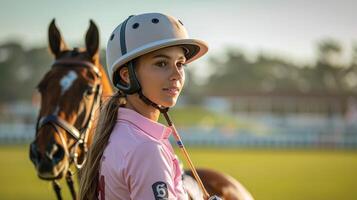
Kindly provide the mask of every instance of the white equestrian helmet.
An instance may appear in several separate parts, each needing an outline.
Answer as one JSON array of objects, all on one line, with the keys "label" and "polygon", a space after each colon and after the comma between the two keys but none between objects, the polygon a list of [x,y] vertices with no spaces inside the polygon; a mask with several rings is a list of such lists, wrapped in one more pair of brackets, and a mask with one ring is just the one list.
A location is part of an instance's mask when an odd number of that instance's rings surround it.
[{"label": "white equestrian helmet", "polygon": [[[153,51],[163,48],[176,45],[183,46],[186,50],[186,64],[191,62],[204,55],[208,50],[208,46],[204,41],[189,38],[186,30],[181,21],[171,16],[158,13],[147,13],[129,17],[126,21],[118,25],[112,33],[107,44],[106,54],[107,66],[111,81],[113,82],[113,75],[116,70],[130,61],[140,56]],[[122,40],[124,44],[120,44]]]}]

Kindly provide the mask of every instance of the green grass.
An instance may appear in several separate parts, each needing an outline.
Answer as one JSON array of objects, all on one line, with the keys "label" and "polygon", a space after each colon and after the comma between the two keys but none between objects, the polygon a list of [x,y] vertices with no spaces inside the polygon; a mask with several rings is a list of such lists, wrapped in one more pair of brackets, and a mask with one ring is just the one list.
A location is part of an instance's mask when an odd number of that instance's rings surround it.
[{"label": "green grass", "polygon": [[[338,199],[341,200],[352,200],[357,199],[357,151],[330,150],[326,151],[322,150],[274,150],[228,149],[187,148],[196,167],[209,167],[230,174],[246,186],[257,200],[307,200],[305,199],[322,200]],[[0,149],[0,187],[0,199],[10,200],[13,199],[55,199],[50,183],[38,180],[33,167],[28,158],[27,146],[2,146]],[[69,200],[68,189],[63,182],[63,190],[66,196]]]},{"label": "green grass", "polygon": [[[0,200],[25,200],[23,199],[31,200],[35,200],[56,199],[51,183],[46,181],[41,181],[37,176],[34,167],[29,159],[28,154],[28,147],[24,145],[22,146],[0,146]],[[66,183],[63,181],[61,183],[63,194],[64,199],[71,199]]]},{"label": "green grass", "polygon": [[223,171],[233,176],[246,186],[256,199],[286,200],[311,199],[317,200],[338,199],[357,199],[357,175],[356,171],[357,167],[357,151],[332,151],[310,150],[260,150],[210,149],[192,149],[189,152],[197,167],[208,167]]},{"label": "green grass", "polygon": [[[210,111],[202,107],[194,106],[185,106],[187,107],[173,108],[170,112],[170,116],[176,127],[182,128],[187,127],[201,127],[205,129],[210,128],[217,128],[232,132],[236,132],[240,130],[243,130],[259,134],[263,134],[272,133],[272,128],[264,124],[257,121],[249,120],[242,118],[238,118],[229,114],[218,113]],[[159,122],[166,124],[166,120],[164,119],[163,115],[160,115]]]},{"label": "green grass", "polygon": [[[170,111],[170,115],[175,123],[176,126],[181,127],[187,127],[201,125],[201,126],[218,127],[229,127],[236,126],[237,122],[235,118],[231,116],[215,113],[200,107],[190,106],[192,107],[175,108]],[[164,118],[161,114],[160,117],[159,121],[164,124],[167,124]]]}]

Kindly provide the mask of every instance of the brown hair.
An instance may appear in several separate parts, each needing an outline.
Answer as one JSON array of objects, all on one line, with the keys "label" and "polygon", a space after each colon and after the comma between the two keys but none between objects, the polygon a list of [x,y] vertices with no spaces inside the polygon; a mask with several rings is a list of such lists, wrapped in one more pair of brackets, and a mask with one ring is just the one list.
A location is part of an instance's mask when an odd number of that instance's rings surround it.
[{"label": "brown hair", "polygon": [[117,117],[119,107],[125,104],[126,102],[124,95],[120,92],[118,92],[108,100],[108,102],[102,107],[100,111],[99,118],[92,145],[90,146],[87,160],[80,172],[81,173],[79,193],[79,200],[92,200],[97,199],[98,175],[102,156],[109,139],[112,131],[114,127]]}]

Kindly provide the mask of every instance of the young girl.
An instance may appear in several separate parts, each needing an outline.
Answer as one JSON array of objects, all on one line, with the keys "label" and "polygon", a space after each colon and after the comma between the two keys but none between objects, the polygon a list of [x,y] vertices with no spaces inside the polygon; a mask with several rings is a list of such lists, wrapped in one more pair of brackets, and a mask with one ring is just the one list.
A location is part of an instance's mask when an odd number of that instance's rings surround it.
[{"label": "young girl", "polygon": [[93,144],[90,149],[87,161],[83,169],[80,187],[80,200],[104,199],[109,200],[115,199],[122,200],[148,200],[153,199],[158,200],[175,199],[184,200],[189,198],[184,190],[181,178],[182,172],[171,145],[168,140],[172,130],[168,127],[157,122],[161,112],[165,112],[169,108],[174,106],[185,82],[184,66],[205,54],[208,48],[205,42],[194,39],[189,39],[185,28],[181,21],[167,15],[156,13],[149,13],[129,17],[114,30],[108,42],[107,49],[107,61],[108,73],[118,92],[110,99],[101,112]]}]

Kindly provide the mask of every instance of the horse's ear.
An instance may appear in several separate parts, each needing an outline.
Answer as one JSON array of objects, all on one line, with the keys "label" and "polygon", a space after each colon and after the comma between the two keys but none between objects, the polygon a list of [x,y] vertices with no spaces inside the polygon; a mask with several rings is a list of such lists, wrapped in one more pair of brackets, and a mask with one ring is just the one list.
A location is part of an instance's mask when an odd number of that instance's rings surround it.
[{"label": "horse's ear", "polygon": [[67,48],[67,47],[64,41],[63,40],[61,35],[55,23],[55,19],[53,19],[50,24],[48,32],[49,42],[50,49],[51,51],[55,56],[56,57],[58,57],[59,53],[63,50]]},{"label": "horse's ear", "polygon": [[91,19],[90,22],[90,26],[86,34],[85,43],[86,43],[86,47],[87,51],[91,57],[93,57],[98,54],[99,42],[99,32],[97,27],[93,21]]}]

